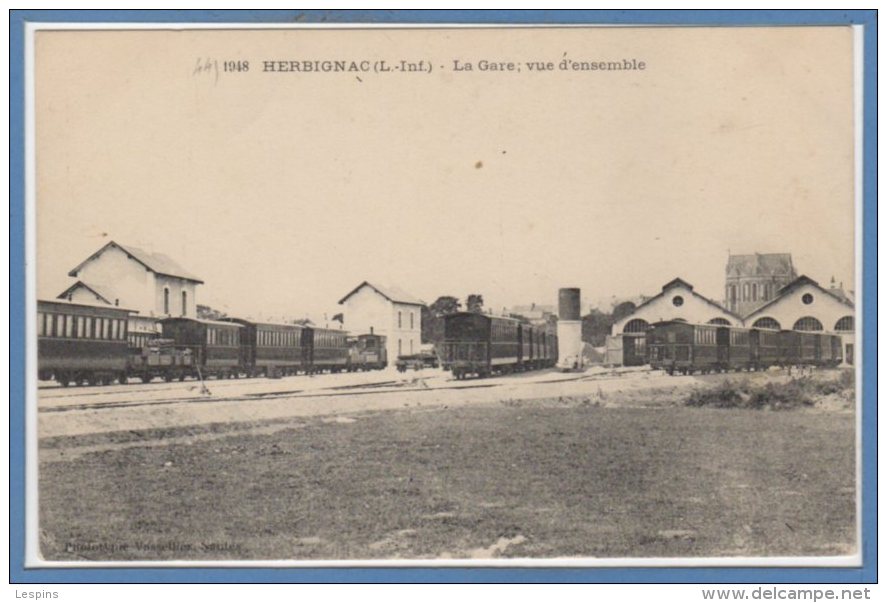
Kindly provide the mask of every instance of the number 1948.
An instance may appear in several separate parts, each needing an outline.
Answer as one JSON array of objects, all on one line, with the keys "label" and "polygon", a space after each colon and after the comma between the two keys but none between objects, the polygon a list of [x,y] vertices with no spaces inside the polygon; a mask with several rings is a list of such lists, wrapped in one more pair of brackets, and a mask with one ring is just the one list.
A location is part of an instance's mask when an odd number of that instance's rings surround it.
[{"label": "number 1948", "polygon": [[249,61],[243,60],[237,60],[235,61],[223,61],[223,72],[249,72]]}]

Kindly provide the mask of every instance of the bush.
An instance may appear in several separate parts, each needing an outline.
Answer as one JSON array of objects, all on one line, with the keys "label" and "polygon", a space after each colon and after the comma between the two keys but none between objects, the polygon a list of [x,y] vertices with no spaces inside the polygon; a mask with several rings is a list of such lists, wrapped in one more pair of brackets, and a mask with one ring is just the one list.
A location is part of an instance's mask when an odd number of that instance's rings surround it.
[{"label": "bush", "polygon": [[696,407],[733,408],[744,407],[749,399],[749,386],[747,381],[737,382],[727,379],[713,388],[692,390],[686,401],[686,405]]},{"label": "bush", "polygon": [[728,379],[710,389],[698,389],[691,392],[685,401],[686,405],[696,407],[764,409],[777,410],[787,410],[814,405],[811,394],[819,384],[815,386],[812,379],[802,378],[783,383],[767,383],[763,385],[751,385],[746,381],[735,382]]},{"label": "bush", "polygon": [[810,385],[809,380],[800,379],[782,383],[767,383],[762,387],[757,388],[752,395],[752,407],[757,409],[768,408],[772,410],[789,410],[804,406],[811,406],[815,403],[809,396]]}]

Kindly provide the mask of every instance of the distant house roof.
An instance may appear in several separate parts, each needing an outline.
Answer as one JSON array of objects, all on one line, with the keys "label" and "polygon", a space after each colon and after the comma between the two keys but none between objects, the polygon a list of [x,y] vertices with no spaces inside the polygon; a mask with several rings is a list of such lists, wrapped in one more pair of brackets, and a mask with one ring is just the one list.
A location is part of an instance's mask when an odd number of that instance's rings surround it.
[{"label": "distant house roof", "polygon": [[755,254],[733,255],[728,256],[727,271],[728,276],[795,276],[795,271],[790,253],[773,253],[767,254],[753,253]]},{"label": "distant house roof", "polygon": [[[741,321],[741,317],[711,299],[704,296],[694,291],[692,285],[688,282],[680,278],[676,278],[663,285],[661,292],[639,304],[632,313],[633,315],[642,308],[654,302],[665,295],[668,291],[676,287],[683,287],[690,291],[692,295],[722,312],[735,318]],[[625,318],[632,315],[627,315]]]},{"label": "distant house roof", "polygon": [[111,292],[100,286],[86,283],[79,280],[58,295],[56,299],[67,300],[69,295],[78,289],[83,288],[89,291],[98,297],[102,301],[103,301],[109,305],[115,305],[113,301],[115,298]]},{"label": "distant house roof", "polygon": [[109,248],[116,247],[133,259],[157,274],[188,280],[200,284],[205,282],[192,274],[166,255],[159,253],[146,251],[130,245],[123,245],[114,241],[110,241],[69,272],[69,276],[75,277],[85,264],[92,260],[97,258]]},{"label": "distant house roof", "polygon": [[828,295],[837,301],[853,309],[854,305],[841,290],[830,290],[821,286],[813,279],[805,275],[802,275],[780,288],[774,298],[749,312],[746,316],[747,318],[762,311],[766,308],[776,303],[800,287],[805,285],[809,285]]},{"label": "distant house roof", "polygon": [[420,306],[425,305],[422,301],[399,288],[390,286],[383,287],[364,281],[359,285],[343,297],[338,303],[342,305],[345,301],[364,287],[369,287],[387,299],[392,302],[405,304],[418,305]]}]

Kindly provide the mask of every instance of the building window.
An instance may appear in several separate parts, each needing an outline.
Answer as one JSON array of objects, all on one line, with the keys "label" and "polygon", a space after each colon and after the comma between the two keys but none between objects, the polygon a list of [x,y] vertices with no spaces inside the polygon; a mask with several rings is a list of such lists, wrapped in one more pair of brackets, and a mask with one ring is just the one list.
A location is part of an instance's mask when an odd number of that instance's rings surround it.
[{"label": "building window", "polygon": [[720,325],[729,326],[730,322],[726,319],[719,317],[717,317],[710,320],[709,320],[707,324],[714,325]]},{"label": "building window", "polygon": [[647,331],[649,327],[649,323],[642,319],[632,319],[627,323],[623,329],[623,333],[641,333]]},{"label": "building window", "polygon": [[181,296],[181,313],[182,317],[187,315],[187,293],[186,291],[182,291]]},{"label": "building window", "polygon": [[792,330],[803,331],[823,331],[823,325],[818,319],[808,316],[809,317],[804,317],[795,322]]},{"label": "building window", "polygon": [[802,301],[805,305],[809,305],[813,303],[814,299],[813,295],[809,293],[807,293],[802,296]]},{"label": "building window", "polygon": [[845,316],[838,320],[834,328],[835,331],[852,332],[854,331],[854,320],[853,316]]},{"label": "building window", "polygon": [[400,311],[398,311],[398,328],[402,328],[402,312]]},{"label": "building window", "polygon": [[163,296],[163,314],[169,314],[170,305],[169,293],[169,289],[165,286]]},{"label": "building window", "polygon": [[779,322],[774,319],[770,317],[763,317],[758,319],[753,323],[752,327],[756,328],[777,330],[781,330],[781,326]]},{"label": "building window", "polygon": [[677,295],[673,297],[672,302],[674,306],[679,307],[683,305],[684,301],[683,297],[679,295]]},{"label": "building window", "polygon": [[410,314],[410,328],[411,330],[414,329],[414,312],[411,311]]},{"label": "building window", "polygon": [[402,354],[402,340],[400,339],[398,339],[398,356],[401,356]]}]

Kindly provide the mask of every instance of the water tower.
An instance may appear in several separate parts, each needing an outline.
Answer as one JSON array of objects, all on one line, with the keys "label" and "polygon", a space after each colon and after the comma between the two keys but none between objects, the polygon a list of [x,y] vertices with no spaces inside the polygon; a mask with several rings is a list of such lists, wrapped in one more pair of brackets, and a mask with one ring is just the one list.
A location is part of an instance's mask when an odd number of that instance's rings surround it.
[{"label": "water tower", "polygon": [[564,369],[583,368],[581,331],[580,300],[580,288],[560,288],[559,293],[559,301],[557,330],[558,340],[558,367]]}]

